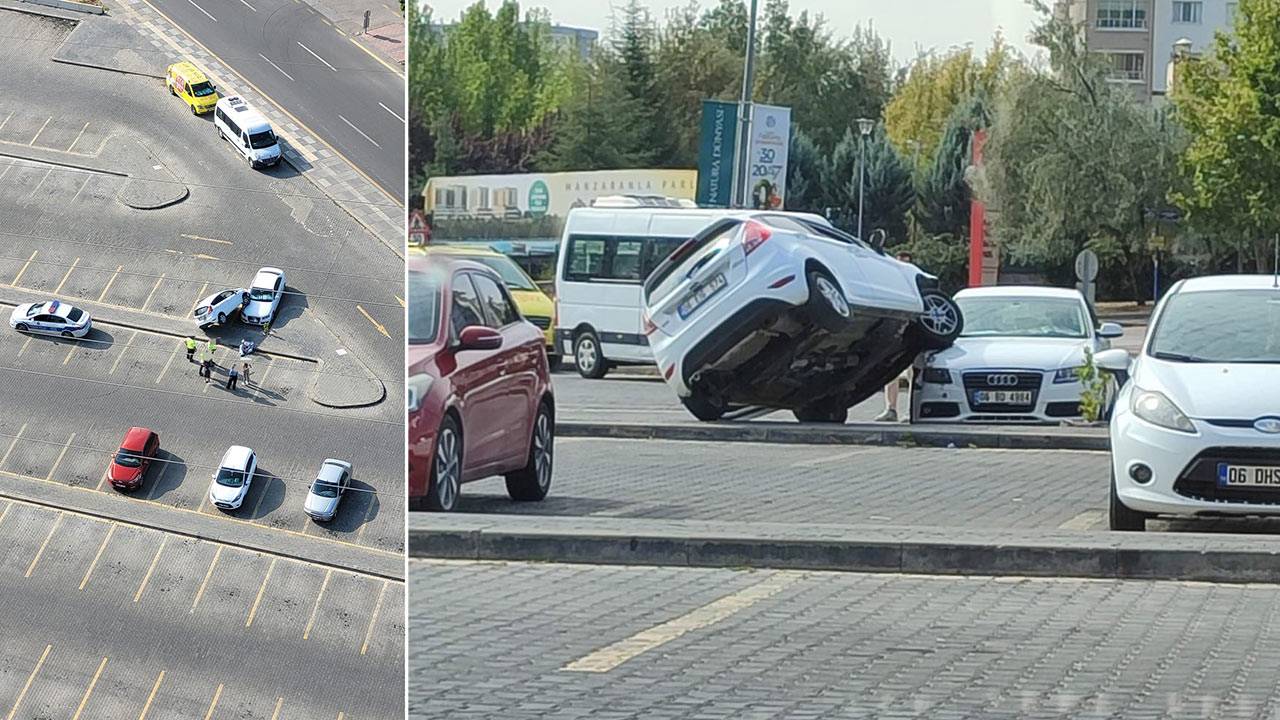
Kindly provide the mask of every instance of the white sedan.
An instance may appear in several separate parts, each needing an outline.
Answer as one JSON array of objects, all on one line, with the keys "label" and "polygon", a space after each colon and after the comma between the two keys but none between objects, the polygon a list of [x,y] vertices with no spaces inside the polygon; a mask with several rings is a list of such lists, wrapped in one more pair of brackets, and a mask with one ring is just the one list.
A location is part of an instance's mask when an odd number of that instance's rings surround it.
[{"label": "white sedan", "polygon": [[26,332],[67,337],[82,338],[91,331],[91,318],[88,313],[69,304],[56,300],[51,300],[46,302],[19,304],[11,313],[9,324],[20,332]]},{"label": "white sedan", "polygon": [[231,510],[239,508],[247,495],[256,470],[256,454],[248,447],[235,445],[227,449],[213,477],[209,492],[209,499],[212,504],[222,510]]},{"label": "white sedan", "polygon": [[1280,291],[1272,276],[1238,275],[1195,278],[1175,284],[1156,307],[1142,352],[1132,362],[1124,350],[1109,350],[1097,356],[1100,366],[1131,372],[1131,379],[1120,391],[1110,426],[1111,459],[1110,526],[1113,530],[1142,531],[1149,516],[1190,516],[1280,515],[1280,344]]},{"label": "white sedan", "polygon": [[193,314],[199,326],[203,328],[213,324],[222,325],[248,302],[248,291],[244,288],[224,290],[204,298],[198,302]]},{"label": "white sedan", "polygon": [[912,387],[911,412],[912,422],[1032,422],[1055,423],[1067,418],[1079,418],[1082,386],[1076,373],[1085,363],[1085,350],[1097,353],[1110,347],[1110,340],[1121,336],[1124,330],[1114,322],[1097,325],[1083,295],[1074,289],[1022,286],[972,288],[958,292],[954,298],[965,318],[965,329],[950,348],[926,354]]},{"label": "white sedan", "polygon": [[284,272],[278,268],[263,267],[255,275],[248,291],[248,301],[241,312],[242,320],[248,324],[265,325],[272,321],[281,303],[286,285]]}]

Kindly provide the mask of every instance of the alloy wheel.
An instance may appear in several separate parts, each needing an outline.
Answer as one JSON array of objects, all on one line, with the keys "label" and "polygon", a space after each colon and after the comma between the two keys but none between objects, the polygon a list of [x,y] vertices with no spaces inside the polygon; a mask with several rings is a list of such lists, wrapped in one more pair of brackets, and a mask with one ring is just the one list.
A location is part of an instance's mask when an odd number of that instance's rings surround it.
[{"label": "alloy wheel", "polygon": [[849,305],[838,288],[830,281],[826,277],[819,276],[815,278],[815,284],[819,292],[835,312],[839,314],[841,317],[848,318],[850,314]]},{"label": "alloy wheel", "polygon": [[936,295],[927,295],[924,299],[924,311],[921,316],[921,322],[932,334],[940,336],[947,336],[956,330],[959,320],[954,306],[944,298]]},{"label": "alloy wheel", "polygon": [[537,417],[533,439],[534,447],[534,461],[536,476],[539,487],[545,491],[550,485],[553,466],[553,454],[551,422],[547,413],[541,412]]},{"label": "alloy wheel", "polygon": [[594,342],[589,339],[584,339],[579,341],[575,357],[579,369],[588,373],[595,369],[597,361],[597,351]]},{"label": "alloy wheel", "polygon": [[445,428],[438,437],[437,444],[435,468],[435,477],[436,487],[434,491],[441,507],[447,510],[452,509],[458,497],[460,481],[460,470],[458,440],[456,433],[451,428]]}]

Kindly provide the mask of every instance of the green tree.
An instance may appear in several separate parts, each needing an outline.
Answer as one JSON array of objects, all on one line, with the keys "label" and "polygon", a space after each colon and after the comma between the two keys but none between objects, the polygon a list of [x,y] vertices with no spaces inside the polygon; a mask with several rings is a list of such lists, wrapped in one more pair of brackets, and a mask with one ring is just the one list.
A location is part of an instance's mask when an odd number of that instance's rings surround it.
[{"label": "green tree", "polygon": [[920,231],[932,235],[948,235],[960,241],[967,239],[972,193],[966,173],[972,162],[972,140],[974,132],[989,125],[990,119],[985,99],[981,96],[971,96],[953,109],[931,163],[923,172],[917,184],[918,201],[913,214]]},{"label": "green tree", "polygon": [[795,129],[792,133],[789,146],[786,193],[786,209],[813,212],[822,214],[825,208],[822,177],[824,167],[824,159],[817,147],[803,130]]},{"label": "green tree", "polygon": [[[700,138],[702,105],[704,99],[735,99],[740,91],[743,57],[729,42],[728,31],[707,20],[712,12],[721,12],[719,7],[700,18],[694,5],[672,10],[660,32],[654,57],[657,70],[657,107],[661,108],[661,122],[655,124],[668,139],[667,155],[656,160],[662,167],[696,168]],[[729,5],[740,10],[744,7],[740,2]]]},{"label": "green tree", "polygon": [[[887,235],[887,244],[901,243],[906,240],[906,222],[907,214],[916,199],[909,165],[889,141],[882,122],[867,139],[865,163],[865,186],[863,231],[868,237],[874,229],[883,229]],[[850,193],[856,212],[857,185],[855,172],[854,182],[850,184]]]},{"label": "green tree", "polygon": [[535,161],[541,171],[595,170],[651,166],[655,151],[649,144],[650,127],[635,120],[645,115],[644,101],[632,96],[625,86],[627,68],[621,61],[605,52],[591,65],[585,66],[575,79],[575,91],[557,116],[552,126],[552,138],[549,146]]}]

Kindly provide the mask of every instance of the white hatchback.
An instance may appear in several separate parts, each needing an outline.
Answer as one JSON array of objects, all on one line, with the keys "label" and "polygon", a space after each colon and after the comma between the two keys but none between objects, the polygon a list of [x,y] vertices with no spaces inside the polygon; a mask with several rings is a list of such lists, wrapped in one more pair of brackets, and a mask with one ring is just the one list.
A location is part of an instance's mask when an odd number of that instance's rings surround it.
[{"label": "white hatchback", "polygon": [[201,299],[196,305],[193,315],[198,324],[202,328],[215,324],[222,325],[248,302],[248,291],[244,288],[224,290]]},{"label": "white hatchback", "polygon": [[209,492],[209,499],[212,504],[222,510],[232,510],[240,507],[247,495],[256,470],[256,455],[250,448],[243,446],[231,446],[224,454],[217,470],[213,476]]},{"label": "white hatchback", "polygon": [[250,285],[248,292],[248,299],[241,312],[241,318],[247,324],[264,325],[272,322],[282,300],[286,285],[284,273],[280,268],[264,267],[257,272]]},{"label": "white hatchback", "polygon": [[1149,516],[1198,516],[1280,515],[1280,364],[1280,289],[1272,276],[1238,275],[1195,278],[1175,284],[1157,306],[1141,354],[1132,361],[1124,350],[1108,350],[1098,355],[1100,366],[1131,372],[1131,380],[1121,389],[1110,426],[1111,458],[1110,527],[1114,530],[1142,531]]}]

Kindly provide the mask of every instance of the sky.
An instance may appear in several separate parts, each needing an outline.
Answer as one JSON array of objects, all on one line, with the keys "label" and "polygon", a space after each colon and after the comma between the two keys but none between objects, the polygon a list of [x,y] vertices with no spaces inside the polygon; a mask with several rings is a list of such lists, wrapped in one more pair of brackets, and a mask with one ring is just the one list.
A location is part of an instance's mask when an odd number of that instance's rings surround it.
[{"label": "sky", "polygon": [[[838,36],[847,36],[858,25],[870,25],[890,44],[895,61],[905,65],[922,50],[944,50],[971,44],[979,54],[986,51],[995,32],[999,29],[1011,45],[1027,55],[1034,55],[1035,49],[1025,40],[1036,19],[1036,12],[1022,0],[789,0],[793,15],[805,10],[825,16],[829,28]],[[626,0],[521,0],[521,9],[546,8],[554,23],[599,30],[604,36],[608,33],[612,8],[622,6]],[[427,0],[437,21],[448,22],[456,20],[464,10],[477,0]],[[642,0],[655,18],[661,18],[669,9],[687,4],[688,0]],[[499,6],[502,0],[484,0],[492,11]],[[710,7],[713,0],[701,0],[699,6]]]}]

